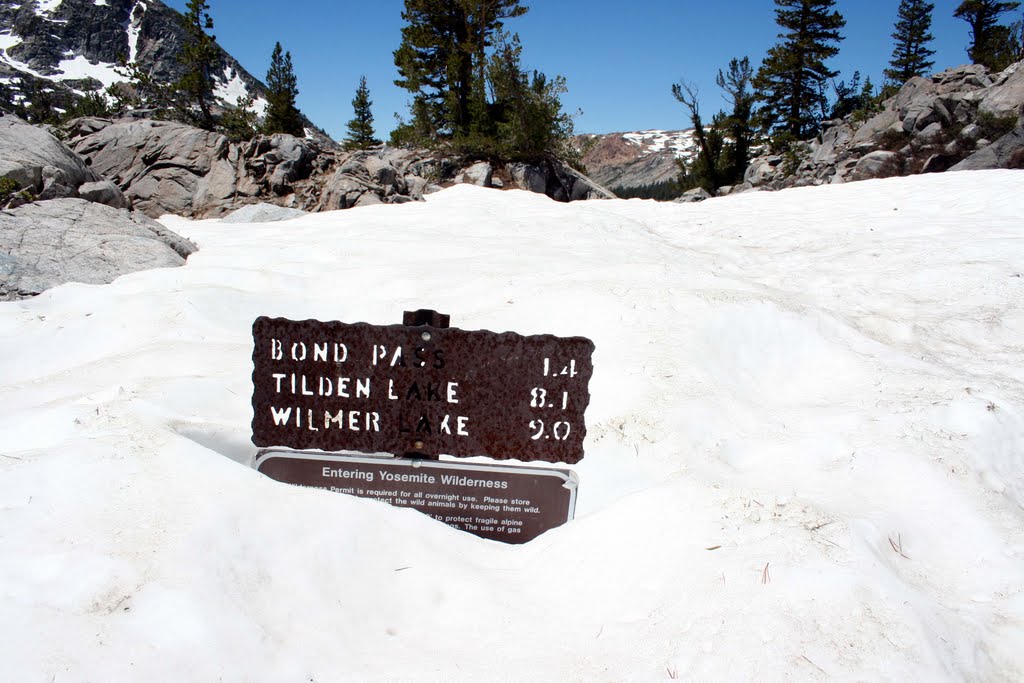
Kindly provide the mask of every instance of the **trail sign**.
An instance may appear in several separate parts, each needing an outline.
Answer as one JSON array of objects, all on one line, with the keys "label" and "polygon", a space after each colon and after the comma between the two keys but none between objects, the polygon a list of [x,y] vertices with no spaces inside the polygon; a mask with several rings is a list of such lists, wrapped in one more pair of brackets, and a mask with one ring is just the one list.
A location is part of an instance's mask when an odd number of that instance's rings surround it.
[{"label": "trail sign", "polygon": [[257,470],[278,481],[339,492],[365,498],[370,498],[396,506],[415,509],[441,522],[484,538],[510,543],[524,543],[573,518],[578,482],[575,474],[566,470],[549,468],[471,464],[458,462],[382,457],[357,457],[275,450],[271,449],[259,452],[255,464]]},{"label": "trail sign", "polygon": [[253,441],[256,446],[437,456],[441,454],[571,463],[581,461],[586,430],[584,412],[588,403],[594,343],[582,337],[529,336],[418,325],[383,326],[260,317],[253,323]]}]

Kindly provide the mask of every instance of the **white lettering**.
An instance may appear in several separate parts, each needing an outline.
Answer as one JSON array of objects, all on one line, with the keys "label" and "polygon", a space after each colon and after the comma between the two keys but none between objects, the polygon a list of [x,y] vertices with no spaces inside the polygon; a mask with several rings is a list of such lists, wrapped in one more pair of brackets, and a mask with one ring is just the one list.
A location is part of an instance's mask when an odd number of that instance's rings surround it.
[{"label": "white lettering", "polygon": [[326,362],[328,355],[328,346],[327,342],[314,344],[314,361],[321,361]]},{"label": "white lettering", "polygon": [[271,339],[271,360],[283,360],[283,347],[281,341],[275,339]]},{"label": "white lettering", "polygon": [[294,361],[304,361],[307,356],[307,349],[304,342],[295,342],[291,348],[291,355]]},{"label": "white lettering", "polygon": [[447,403],[459,403],[458,399],[456,396],[456,391],[458,387],[458,382],[448,382],[447,387]]},{"label": "white lettering", "polygon": [[309,396],[315,395],[313,391],[307,389],[306,375],[301,375],[301,391],[302,395]]},{"label": "white lettering", "polygon": [[[321,376],[319,384],[319,396],[332,396],[333,392],[333,384],[330,378],[325,377]],[[326,390],[325,387],[325,382],[326,384]]]},{"label": "white lettering", "polygon": [[390,362],[390,366],[394,367],[402,361],[402,346],[398,346],[395,351]]},{"label": "white lettering", "polygon": [[282,373],[275,373],[271,376],[276,380],[276,393],[281,393],[281,380],[288,376]]},{"label": "white lettering", "polygon": [[377,365],[379,360],[383,360],[386,356],[387,352],[386,348],[382,345],[375,345],[372,356],[372,363],[375,367]]},{"label": "white lettering", "polygon": [[450,415],[446,414],[443,419],[438,429],[439,433],[444,433],[449,435],[452,433],[449,425]]},{"label": "white lettering", "polygon": [[352,431],[360,431],[358,421],[360,415],[360,411],[349,411],[348,428]]},{"label": "white lettering", "polygon": [[351,379],[347,377],[338,377],[338,396],[345,398],[350,398],[348,391],[348,385]]},{"label": "white lettering", "polygon": [[341,363],[346,361],[348,356],[348,351],[347,346],[343,343],[335,343],[334,348],[334,359],[336,363]]},{"label": "white lettering", "polygon": [[356,378],[356,398],[370,398],[370,378],[363,380]]},{"label": "white lettering", "polygon": [[287,424],[290,418],[292,408],[280,409],[275,407],[271,407],[273,418],[276,426],[282,426]]},{"label": "white lettering", "polygon": [[468,422],[468,417],[460,416],[457,419],[457,434],[461,436],[468,436],[467,426]]},{"label": "white lettering", "polygon": [[398,396],[394,392],[394,380],[389,378],[388,391],[388,398],[391,400],[397,400]]},{"label": "white lettering", "polygon": [[313,415],[313,410],[308,408],[308,424],[307,428],[311,431],[320,431],[314,424]]}]

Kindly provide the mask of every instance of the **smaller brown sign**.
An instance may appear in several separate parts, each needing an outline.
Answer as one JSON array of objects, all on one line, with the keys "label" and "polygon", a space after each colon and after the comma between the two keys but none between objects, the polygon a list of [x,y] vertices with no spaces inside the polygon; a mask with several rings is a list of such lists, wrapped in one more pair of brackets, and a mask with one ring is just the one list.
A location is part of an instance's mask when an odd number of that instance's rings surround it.
[{"label": "smaller brown sign", "polygon": [[362,457],[270,449],[258,452],[254,466],[257,470],[277,481],[338,492],[388,503],[394,506],[415,509],[453,527],[484,538],[514,544],[525,543],[573,518],[578,482],[575,473],[562,469],[474,464],[387,457]]}]

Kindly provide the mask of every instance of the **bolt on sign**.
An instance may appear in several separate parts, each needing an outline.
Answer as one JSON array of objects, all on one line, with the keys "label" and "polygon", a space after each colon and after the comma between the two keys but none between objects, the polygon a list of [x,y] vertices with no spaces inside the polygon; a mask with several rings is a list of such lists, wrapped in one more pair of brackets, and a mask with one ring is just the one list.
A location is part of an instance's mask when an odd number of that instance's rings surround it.
[{"label": "bolt on sign", "polygon": [[489,539],[509,543],[524,543],[573,518],[578,480],[572,471],[548,468],[491,465],[385,457],[357,457],[267,449],[258,454],[255,465],[258,471],[276,480],[373,499],[398,507],[414,509],[452,527]]},{"label": "bolt on sign", "polygon": [[583,337],[528,336],[422,325],[376,325],[260,317],[253,323],[253,441],[256,446],[407,455],[436,458],[439,454],[570,463],[582,460],[594,344]]}]

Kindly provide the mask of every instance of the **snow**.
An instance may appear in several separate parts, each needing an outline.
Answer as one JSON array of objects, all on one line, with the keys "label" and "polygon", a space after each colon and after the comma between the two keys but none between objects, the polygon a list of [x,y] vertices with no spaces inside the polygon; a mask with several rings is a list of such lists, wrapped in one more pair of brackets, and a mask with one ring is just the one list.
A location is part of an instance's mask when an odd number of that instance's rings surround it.
[{"label": "snow", "polygon": [[16,36],[9,32],[4,33],[0,33],[0,49],[5,51],[22,43],[23,39],[19,36]]},{"label": "snow", "polygon": [[216,97],[224,101],[233,105],[237,102],[239,98],[245,98],[248,94],[248,90],[244,82],[238,74],[230,67],[226,67],[220,79],[215,79],[215,84],[214,93]]},{"label": "snow", "polygon": [[267,108],[269,106],[269,102],[264,97],[256,97],[253,102],[251,109],[259,118],[265,117]]},{"label": "snow", "polygon": [[657,152],[670,151],[674,153],[677,158],[687,158],[696,153],[696,144],[692,135],[692,130],[674,131],[649,130],[640,132],[626,133],[622,134],[622,138],[642,148],[645,156]]},{"label": "snow", "polygon": [[61,5],[63,0],[36,0],[37,9],[36,10],[36,14],[40,17],[51,14]]},{"label": "snow", "polygon": [[138,58],[138,45],[141,29],[141,20],[147,8],[147,4],[141,0],[134,3],[129,11],[128,18],[124,24],[128,40],[129,50],[128,63],[135,63]]},{"label": "snow", "polygon": [[107,0],[94,0],[94,5],[97,6],[108,6],[108,4]]},{"label": "snow", "polygon": [[108,87],[118,82],[124,81],[124,77],[116,69],[114,64],[100,62],[92,63],[84,56],[79,55],[71,59],[62,60],[57,67],[60,74],[54,78],[61,80],[72,80],[84,78],[92,78],[102,83],[104,87]]},{"label": "snow", "polygon": [[[0,636],[9,680],[624,681],[679,680],[1024,680],[1024,192],[1024,174],[1014,170],[942,174],[734,196],[686,206],[637,200],[558,204],[538,195],[455,186],[418,203],[310,215],[283,222],[237,224],[166,217],[162,221],[201,246],[185,267],[131,274],[108,286],[65,285],[26,301],[0,303]],[[597,344],[575,521],[522,546],[505,546],[452,530],[412,510],[272,482],[250,468],[251,322],[260,315],[391,324],[420,306],[448,312],[457,328],[588,336]]]}]

